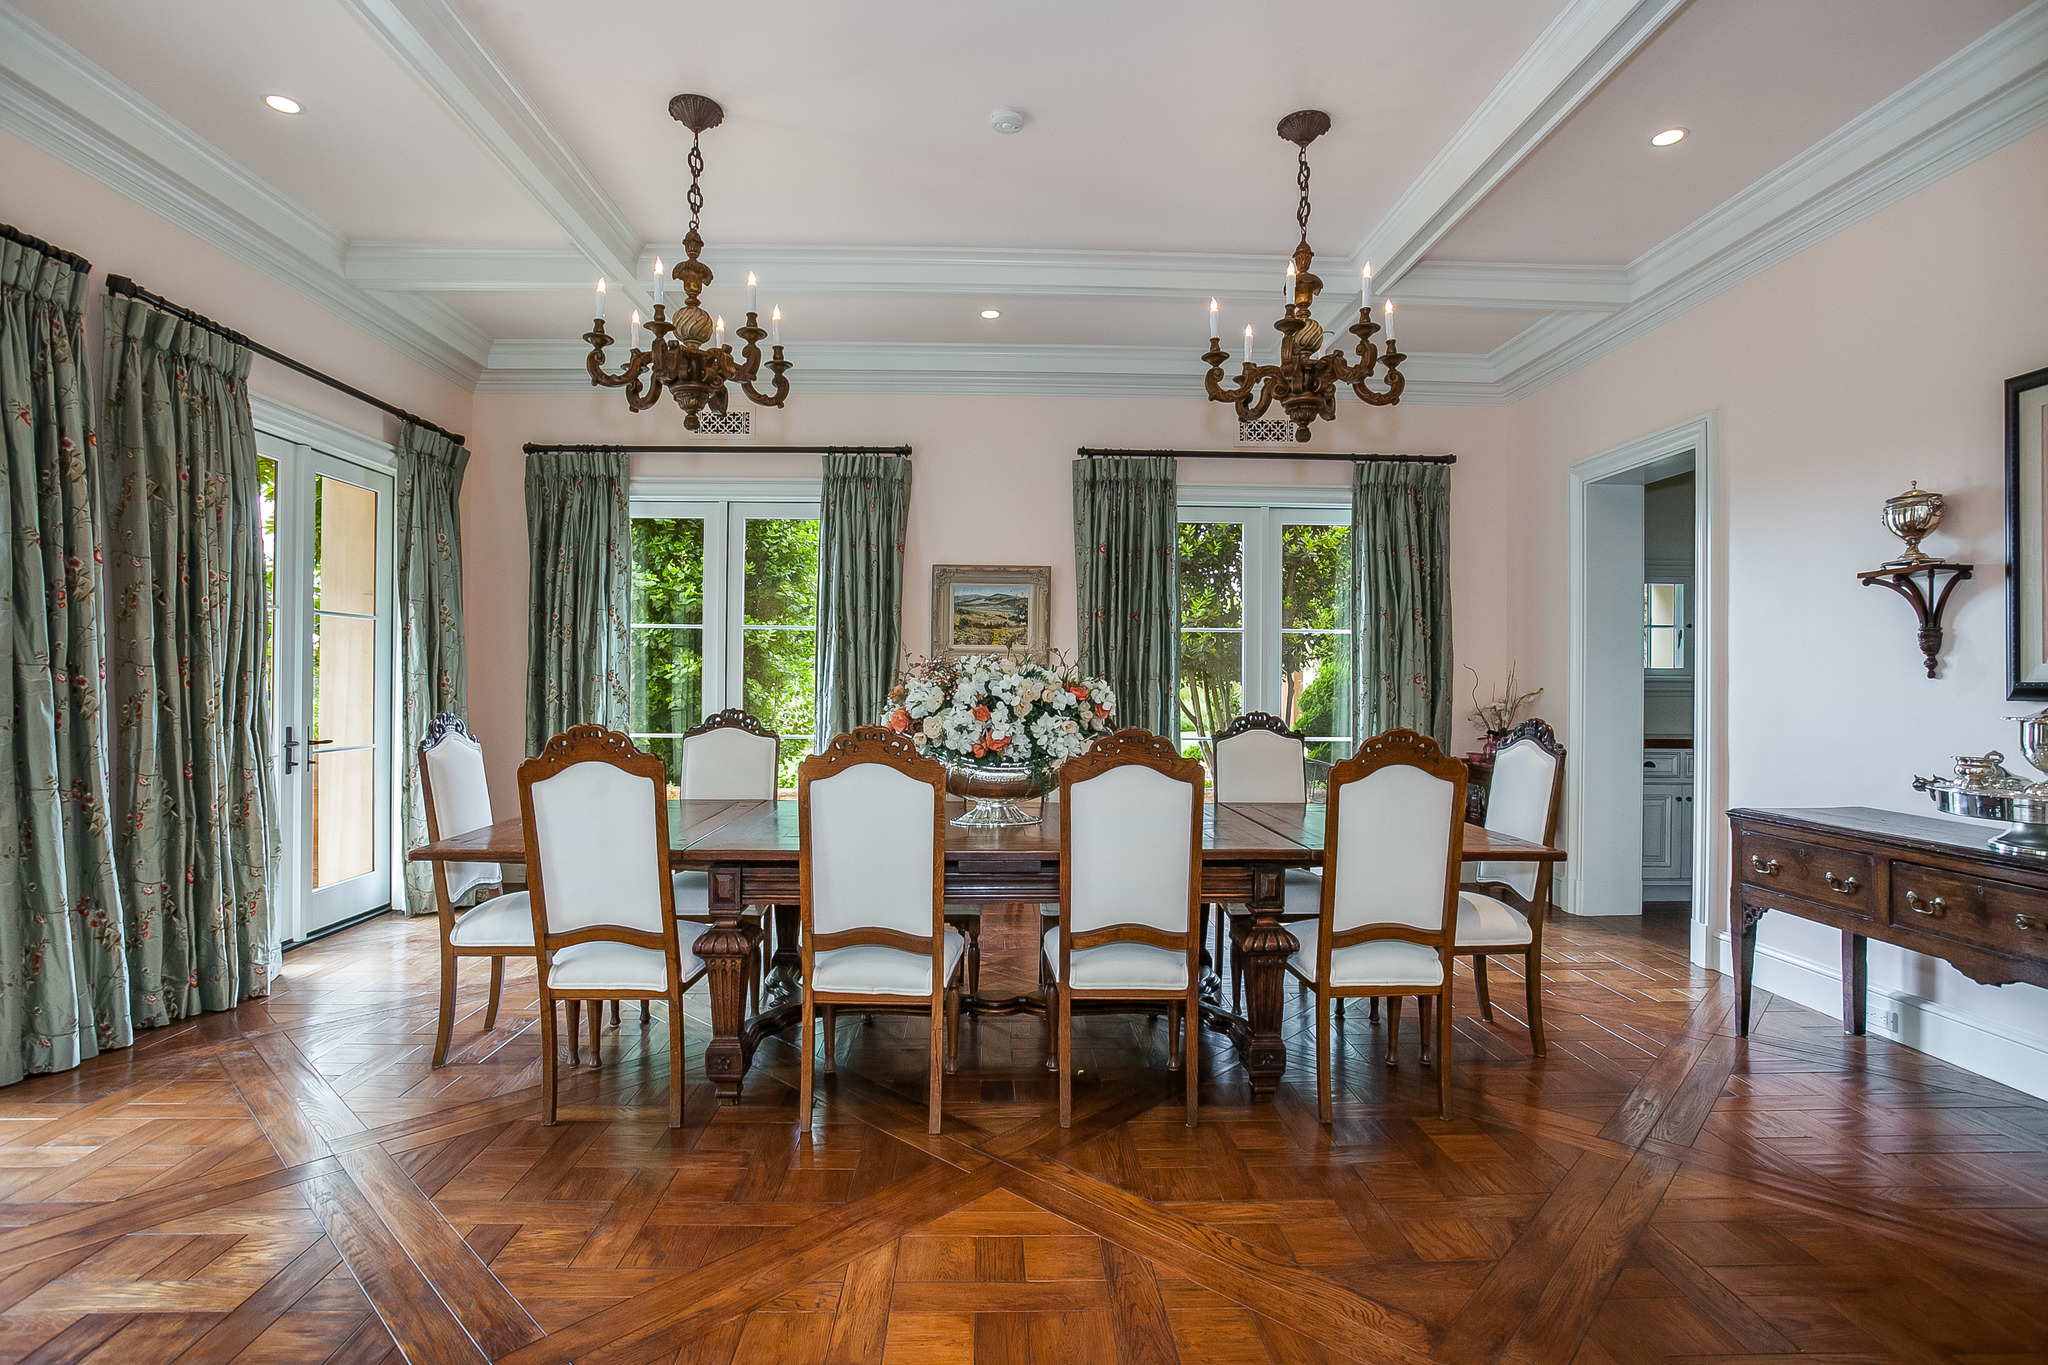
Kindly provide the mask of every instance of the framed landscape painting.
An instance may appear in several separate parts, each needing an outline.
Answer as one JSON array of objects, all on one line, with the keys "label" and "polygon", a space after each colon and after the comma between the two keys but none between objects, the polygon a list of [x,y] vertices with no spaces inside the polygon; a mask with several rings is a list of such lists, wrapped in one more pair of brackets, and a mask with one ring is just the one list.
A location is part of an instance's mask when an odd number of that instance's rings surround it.
[{"label": "framed landscape painting", "polygon": [[2048,369],[2042,369],[2006,381],[2008,561],[2007,593],[2008,619],[2009,699],[2048,699],[2048,553],[2048,497],[2043,496],[2048,484]]},{"label": "framed landscape painting", "polygon": [[932,652],[936,654],[1021,654],[1043,662],[1047,652],[1050,567],[935,565],[933,569],[933,611]]}]

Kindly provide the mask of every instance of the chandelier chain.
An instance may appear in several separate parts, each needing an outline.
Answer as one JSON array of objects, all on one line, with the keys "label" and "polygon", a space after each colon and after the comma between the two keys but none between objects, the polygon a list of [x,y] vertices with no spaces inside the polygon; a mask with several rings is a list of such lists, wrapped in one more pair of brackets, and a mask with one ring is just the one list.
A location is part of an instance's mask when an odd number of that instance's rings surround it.
[{"label": "chandelier chain", "polygon": [[693,231],[698,227],[703,203],[703,197],[699,182],[704,167],[699,138],[693,134],[693,142],[688,158],[688,163],[691,173],[691,181],[687,199],[691,214],[690,226]]},{"label": "chandelier chain", "polygon": [[1306,145],[1302,145],[1299,149],[1298,183],[1300,191],[1300,200],[1297,218],[1302,243],[1308,240],[1308,226],[1310,214],[1310,200],[1309,196],[1310,170]]}]

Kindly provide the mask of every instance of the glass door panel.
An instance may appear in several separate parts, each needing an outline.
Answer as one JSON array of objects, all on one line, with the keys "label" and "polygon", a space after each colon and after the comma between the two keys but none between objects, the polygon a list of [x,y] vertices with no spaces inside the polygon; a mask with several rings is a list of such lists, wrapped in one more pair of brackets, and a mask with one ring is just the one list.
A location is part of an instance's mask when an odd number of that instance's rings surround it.
[{"label": "glass door panel", "polygon": [[630,732],[639,746],[662,756],[674,783],[682,734],[702,722],[707,712],[704,667],[706,655],[705,597],[707,522],[705,515],[638,515],[633,522],[632,678]]},{"label": "glass door panel", "polygon": [[1180,668],[1179,721],[1185,753],[1211,763],[1209,740],[1244,710],[1245,525],[1235,520],[1184,522],[1179,527]]},{"label": "glass door panel", "polygon": [[761,515],[762,509],[735,506],[735,544],[740,560],[737,584],[741,598],[738,704],[783,736],[778,767],[778,787],[794,789],[797,766],[811,747],[816,705],[815,678],[820,523],[815,515]]},{"label": "glass door panel", "polygon": [[1308,757],[1326,761],[1347,757],[1352,750],[1349,685],[1351,636],[1349,626],[1350,526],[1283,522],[1280,527],[1280,658],[1276,714],[1309,738]]}]

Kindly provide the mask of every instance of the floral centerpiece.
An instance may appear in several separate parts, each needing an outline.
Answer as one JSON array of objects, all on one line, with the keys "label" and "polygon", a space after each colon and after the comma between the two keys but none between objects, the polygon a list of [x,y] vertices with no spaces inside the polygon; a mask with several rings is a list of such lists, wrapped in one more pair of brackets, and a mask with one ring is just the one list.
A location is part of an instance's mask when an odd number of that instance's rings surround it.
[{"label": "floral centerpiece", "polygon": [[1085,677],[1066,663],[1045,664],[1004,656],[936,657],[915,660],[890,692],[882,724],[911,738],[920,752],[942,760],[952,771],[948,789],[974,799],[975,807],[957,823],[965,825],[1003,825],[1036,822],[1015,805],[1016,799],[1049,790],[1059,766],[1114,729],[1115,696],[1105,680]]}]

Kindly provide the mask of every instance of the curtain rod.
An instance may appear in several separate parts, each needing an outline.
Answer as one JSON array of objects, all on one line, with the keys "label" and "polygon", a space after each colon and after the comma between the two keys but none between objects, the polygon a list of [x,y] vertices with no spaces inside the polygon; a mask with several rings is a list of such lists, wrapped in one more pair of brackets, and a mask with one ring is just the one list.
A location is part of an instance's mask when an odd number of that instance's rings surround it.
[{"label": "curtain rod", "polygon": [[108,294],[134,298],[218,335],[255,353],[322,383],[399,419],[438,433],[460,445],[467,445],[463,436],[378,398],[212,320],[147,290],[127,276],[109,275],[106,286]]},{"label": "curtain rod", "polygon": [[781,453],[804,454],[867,454],[890,455],[908,459],[912,452],[909,445],[885,446],[763,445],[753,444],[611,444],[561,444],[528,442],[522,448],[527,455],[545,452],[576,453],[601,453],[622,452],[630,454],[671,453]]},{"label": "curtain rod", "polygon": [[6,224],[0,224],[0,238],[12,241],[57,260],[80,273],[89,273],[92,268],[91,263],[81,256],[58,247]]},{"label": "curtain rod", "polygon": [[1395,455],[1323,453],[1256,450],[1251,451],[1126,450],[1080,447],[1076,453],[1083,458],[1144,458],[1333,461],[1356,463],[1407,463],[1451,465],[1457,462],[1456,455]]}]

